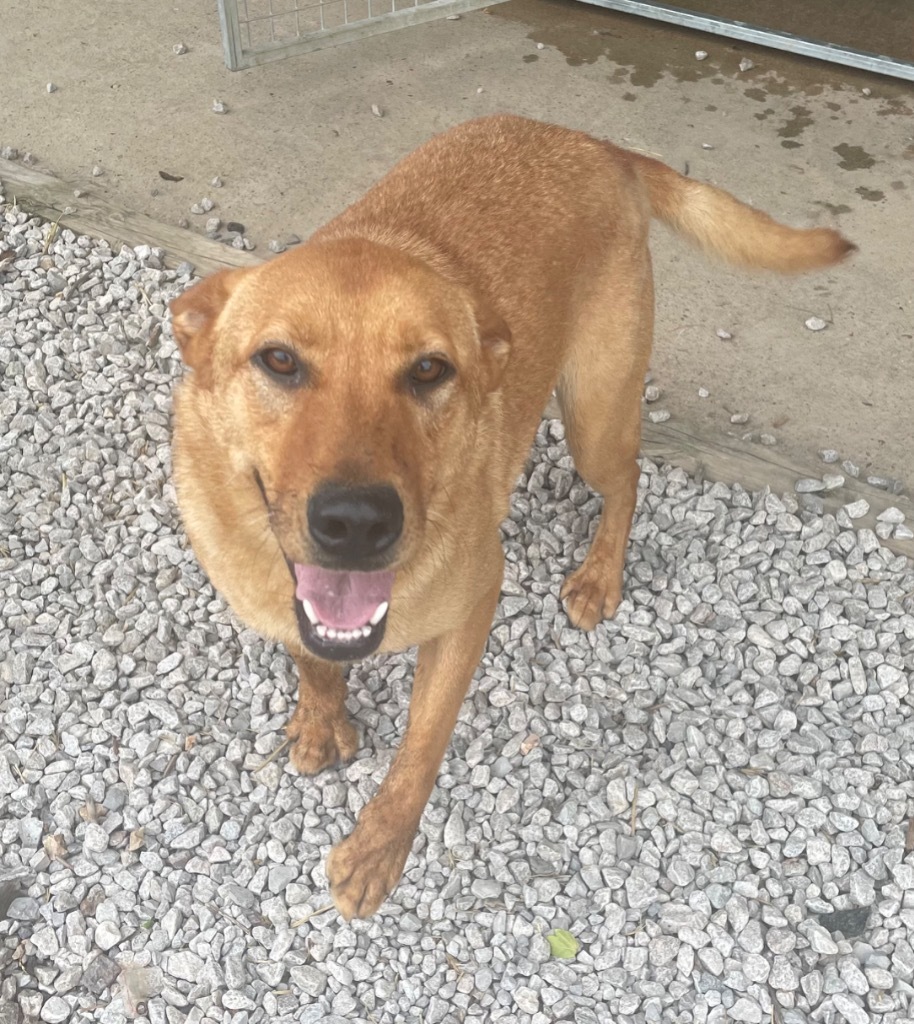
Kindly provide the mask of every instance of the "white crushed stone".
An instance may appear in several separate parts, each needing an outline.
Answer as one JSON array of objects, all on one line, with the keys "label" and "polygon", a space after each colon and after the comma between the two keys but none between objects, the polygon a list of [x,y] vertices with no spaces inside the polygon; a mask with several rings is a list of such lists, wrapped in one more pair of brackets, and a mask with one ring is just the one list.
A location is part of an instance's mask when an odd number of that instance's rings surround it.
[{"label": "white crushed stone", "polygon": [[812,316],[805,321],[805,326],[811,331],[817,332],[826,329],[829,323],[820,317]]},{"label": "white crushed stone", "polygon": [[[169,475],[169,394],[181,367],[165,321],[166,301],[190,281],[189,267],[164,272],[156,249],[114,250],[64,229],[43,255],[47,226],[3,207],[0,244],[17,255],[0,273],[0,789],[0,884],[20,888],[0,926],[0,1019],[124,1023],[142,1010],[154,1024],[379,1021],[548,1023],[767,1021],[899,1024],[914,1014],[914,865],[905,848],[914,797],[913,568],[849,519],[805,512],[793,496],[755,495],[644,461],[621,606],[615,619],[586,634],[570,628],[557,598],[562,578],[581,559],[600,504],[574,474],[560,422],[544,422],[504,527],[507,561],[503,602],[399,888],[374,920],[344,924],[327,906],[324,859],[382,780],[407,718],[413,655],[370,660],[352,671],[349,706],[364,735],[356,761],[310,780],[292,773],[284,755],[265,766],[295,703],[295,672],[288,655],[238,624],[206,581],[179,531]],[[574,959],[553,958],[546,936],[554,928],[568,929],[582,945]]]}]

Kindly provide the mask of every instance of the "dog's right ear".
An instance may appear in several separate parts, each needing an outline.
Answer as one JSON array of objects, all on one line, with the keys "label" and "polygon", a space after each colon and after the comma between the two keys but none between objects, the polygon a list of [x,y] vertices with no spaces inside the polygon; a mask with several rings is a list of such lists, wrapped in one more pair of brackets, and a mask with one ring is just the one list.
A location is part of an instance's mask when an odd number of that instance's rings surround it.
[{"label": "dog's right ear", "polygon": [[169,306],[172,316],[172,329],[185,363],[196,372],[201,386],[208,387],[210,383],[211,360],[213,340],[212,327],[238,282],[243,270],[226,270],[217,271],[170,302]]}]

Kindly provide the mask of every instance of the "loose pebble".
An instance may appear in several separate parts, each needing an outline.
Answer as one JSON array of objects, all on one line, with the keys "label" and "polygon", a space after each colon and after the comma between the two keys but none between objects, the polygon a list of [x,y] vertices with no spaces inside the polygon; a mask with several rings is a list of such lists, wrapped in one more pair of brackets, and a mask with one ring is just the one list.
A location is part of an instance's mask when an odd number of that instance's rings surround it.
[{"label": "loose pebble", "polygon": [[863,518],[869,511],[870,507],[869,502],[862,498],[843,506],[843,510],[849,518],[854,519]]},{"label": "loose pebble", "polygon": [[794,490],[798,493],[806,493],[819,492],[825,490],[825,485],[822,480],[811,478],[803,478],[795,481]]},{"label": "loose pebble", "polygon": [[906,516],[900,509],[894,506],[890,506],[881,511],[877,516],[877,521],[893,524],[899,524],[904,523]]},{"label": "loose pebble", "polygon": [[805,321],[805,326],[811,331],[817,332],[826,329],[828,325],[826,321],[819,317],[812,316]]}]

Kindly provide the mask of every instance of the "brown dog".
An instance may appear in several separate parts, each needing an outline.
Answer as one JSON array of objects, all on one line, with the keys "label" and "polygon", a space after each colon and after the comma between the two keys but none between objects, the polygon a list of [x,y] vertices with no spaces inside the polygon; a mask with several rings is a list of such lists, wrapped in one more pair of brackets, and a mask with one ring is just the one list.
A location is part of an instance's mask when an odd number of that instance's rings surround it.
[{"label": "brown dog", "polygon": [[652,213],[707,250],[738,264],[787,272],[830,266],[854,248],[834,230],[787,228],[711,186],[698,183],[655,161],[570,130],[506,115],[466,123],[433,139],[394,168],[378,185],[301,247],[261,267],[217,273],[172,302],[174,331],[191,374],[177,392],[174,460],[178,495],[188,534],[201,562],[242,620],[290,648],[300,671],[299,703],[288,727],[295,767],[312,774],[355,754],[358,734],[347,719],[341,662],[420,645],[406,736],[376,797],[364,808],[354,832],[332,851],[327,867],[333,898],[345,918],[371,915],[398,881],[469,683],[485,646],[503,578],[499,528],[549,394],[556,387],[571,452],[581,476],[605,499],[602,519],[585,562],[568,577],[562,592],[570,622],[586,630],[614,612],[620,600],[624,554],[636,497],[642,384],[651,349],[653,297],[647,234]]}]

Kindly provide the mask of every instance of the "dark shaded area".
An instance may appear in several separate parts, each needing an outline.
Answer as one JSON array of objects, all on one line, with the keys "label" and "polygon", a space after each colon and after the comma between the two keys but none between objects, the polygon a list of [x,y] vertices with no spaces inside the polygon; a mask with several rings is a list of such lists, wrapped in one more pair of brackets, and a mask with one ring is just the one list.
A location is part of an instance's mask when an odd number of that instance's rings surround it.
[{"label": "dark shaded area", "polygon": [[831,933],[841,933],[845,939],[849,939],[862,934],[866,927],[872,907],[864,907],[839,911],[819,916],[819,923]]},{"label": "dark shaded area", "polygon": [[719,18],[742,21],[757,27],[786,32],[821,42],[827,42],[914,63],[914,5],[908,0],[882,0],[878,3],[861,4],[858,0],[755,0],[751,4],[729,0],[668,0],[673,4],[688,11]]}]

